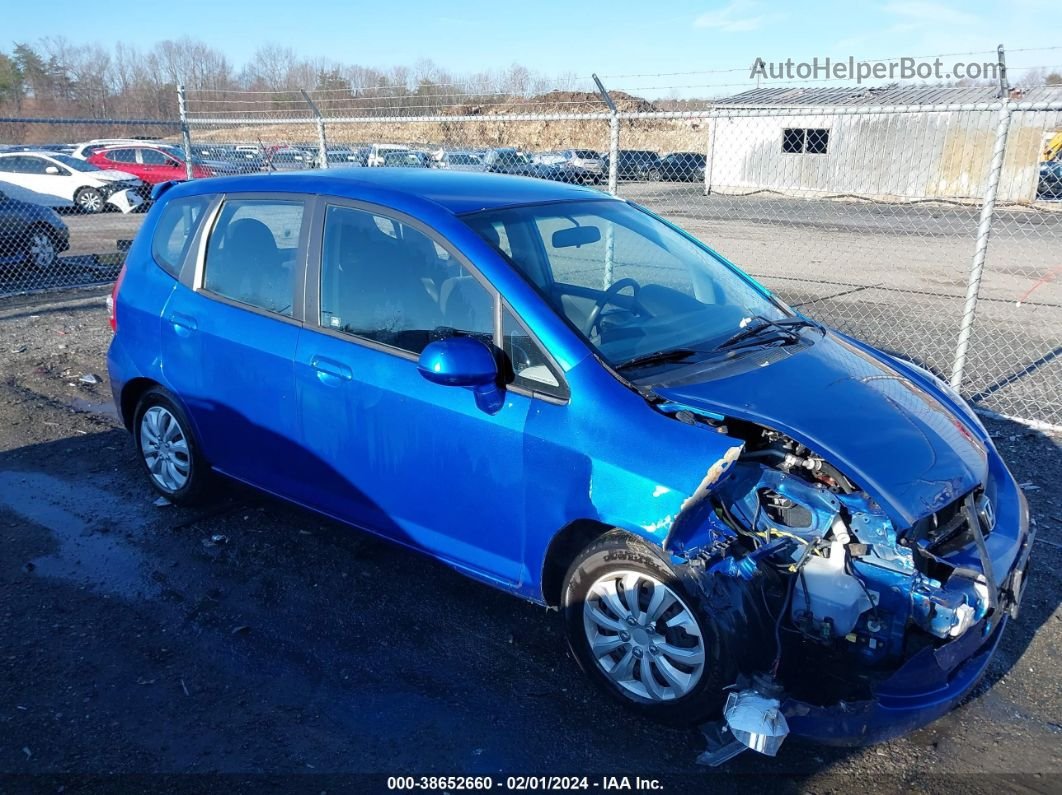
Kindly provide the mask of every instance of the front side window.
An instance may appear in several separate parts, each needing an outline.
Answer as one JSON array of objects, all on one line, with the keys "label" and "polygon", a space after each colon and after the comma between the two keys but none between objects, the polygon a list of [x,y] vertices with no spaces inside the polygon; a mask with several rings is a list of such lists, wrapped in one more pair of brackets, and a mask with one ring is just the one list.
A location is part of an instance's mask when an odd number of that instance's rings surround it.
[{"label": "front side window", "polygon": [[714,254],[647,213],[623,202],[594,200],[513,207],[470,214],[463,219],[498,250],[501,230],[514,245],[504,253],[553,307],[577,329],[606,362],[621,369],[637,359],[667,351],[689,350],[692,354],[715,355],[718,346],[751,323],[788,318],[787,312]]},{"label": "front side window", "polygon": [[502,318],[502,330],[503,350],[512,369],[511,376],[514,384],[536,391],[562,396],[564,388],[547,357],[543,351],[507,307]]},{"label": "front side window", "polygon": [[334,206],[327,208],[323,240],[320,294],[320,325],[417,354],[431,341],[453,335],[475,336],[489,343],[493,337],[493,293],[466,271],[427,235],[399,221],[359,209]]},{"label": "front side window", "polygon": [[23,169],[24,173],[39,175],[47,174],[47,167],[52,164],[42,158],[38,157],[27,156],[23,157],[24,165]]},{"label": "front side window", "polygon": [[286,316],[292,316],[298,247],[302,232],[304,207],[301,201],[263,199],[238,199],[225,202],[209,238],[205,263],[204,288],[227,298]]},{"label": "front side window", "polygon": [[172,160],[161,152],[151,149],[143,149],[141,152],[141,162],[145,165],[175,165]]}]

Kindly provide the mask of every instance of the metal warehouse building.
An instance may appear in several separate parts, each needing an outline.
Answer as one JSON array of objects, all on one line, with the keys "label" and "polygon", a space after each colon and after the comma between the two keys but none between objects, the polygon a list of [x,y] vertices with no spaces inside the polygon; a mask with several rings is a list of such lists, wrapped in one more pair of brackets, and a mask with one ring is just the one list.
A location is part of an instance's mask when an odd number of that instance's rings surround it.
[{"label": "metal warehouse building", "polygon": [[[806,88],[768,88],[751,90],[717,102],[712,115],[706,183],[709,192],[741,194],[763,191],[799,196],[852,196],[886,200],[938,200],[975,201],[982,197],[999,125],[997,89],[991,86],[970,87]],[[1030,103],[1062,101],[1062,87],[1048,86],[1010,94],[1014,104],[997,201],[1027,203],[1036,200],[1039,165],[1045,140],[1062,127],[1061,112],[1023,109]]]}]

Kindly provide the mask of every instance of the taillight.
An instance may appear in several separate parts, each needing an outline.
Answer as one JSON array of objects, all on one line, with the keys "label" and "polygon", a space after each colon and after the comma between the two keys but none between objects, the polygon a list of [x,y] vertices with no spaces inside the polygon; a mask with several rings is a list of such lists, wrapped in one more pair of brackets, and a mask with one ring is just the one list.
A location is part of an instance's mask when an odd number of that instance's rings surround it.
[{"label": "taillight", "polygon": [[123,265],[115,282],[108,300],[109,322],[112,332],[117,332],[117,302],[118,294],[126,273],[126,265]]}]

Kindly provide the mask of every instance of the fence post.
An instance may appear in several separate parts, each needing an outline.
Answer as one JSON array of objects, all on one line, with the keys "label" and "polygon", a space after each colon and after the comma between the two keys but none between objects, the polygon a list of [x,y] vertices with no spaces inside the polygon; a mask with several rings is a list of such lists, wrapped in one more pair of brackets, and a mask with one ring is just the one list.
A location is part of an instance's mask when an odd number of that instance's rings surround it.
[{"label": "fence post", "polygon": [[178,104],[180,127],[185,164],[186,180],[193,180],[193,168],[190,133],[187,116],[187,106],[186,101],[185,88],[183,84],[178,84],[177,89]]},{"label": "fence post", "polygon": [[318,108],[305,90],[300,88],[300,91],[304,99],[310,108],[315,118],[318,132],[319,158],[319,168],[326,169],[329,167],[328,160],[325,128],[325,124],[322,116]]},{"label": "fence post", "polygon": [[1012,115],[1006,78],[1005,58],[1003,45],[998,46],[1001,106],[994,147],[977,232],[975,250],[968,278],[967,290],[950,380],[951,385],[956,391],[961,390],[969,345],[976,314],[980,287],[992,225],[997,192],[1004,163],[1007,141]]},{"label": "fence post", "polygon": [[704,173],[704,195],[707,196],[711,194],[712,175],[714,159],[714,153],[716,137],[716,128],[720,121],[719,117],[710,117],[709,120],[710,125],[708,150],[706,154],[706,161]]},{"label": "fence post", "polygon": [[617,195],[619,140],[619,120],[617,108],[598,76],[594,73],[592,77],[604,102],[608,108],[610,116],[609,123],[609,158],[608,191],[611,195]]}]

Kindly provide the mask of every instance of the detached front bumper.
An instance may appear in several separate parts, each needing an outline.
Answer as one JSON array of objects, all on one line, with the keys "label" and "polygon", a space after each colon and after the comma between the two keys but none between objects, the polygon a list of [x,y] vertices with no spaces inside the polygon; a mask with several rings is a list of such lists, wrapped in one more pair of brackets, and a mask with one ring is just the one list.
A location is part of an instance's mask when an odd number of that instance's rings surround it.
[{"label": "detached front bumper", "polygon": [[[1004,469],[1005,477],[999,479],[1000,519],[1007,518],[1007,524],[997,525],[996,555],[992,555],[993,568],[998,578],[997,609],[965,632],[962,636],[935,648],[927,646],[906,661],[894,674],[873,689],[873,698],[857,702],[842,702],[824,708],[793,699],[786,699],[781,706],[792,735],[826,745],[853,746],[883,742],[927,725],[957,706],[978,685],[999,643],[1008,620],[1016,615],[1025,588],[1034,534],[1030,529],[1027,502],[1011,475]],[[1013,541],[1006,545],[998,543],[1009,537]]]}]

